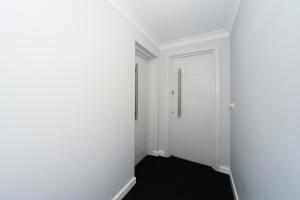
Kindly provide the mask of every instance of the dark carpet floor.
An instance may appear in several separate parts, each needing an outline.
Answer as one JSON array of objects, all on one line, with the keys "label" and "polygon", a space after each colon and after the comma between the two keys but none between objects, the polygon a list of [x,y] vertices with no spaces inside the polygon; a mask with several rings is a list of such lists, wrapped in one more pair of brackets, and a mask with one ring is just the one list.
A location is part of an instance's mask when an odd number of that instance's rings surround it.
[{"label": "dark carpet floor", "polygon": [[230,183],[229,176],[215,171],[212,168],[191,162],[173,157],[167,158],[147,156],[136,167],[136,171],[137,183],[133,188],[126,196],[123,200],[234,200]]}]

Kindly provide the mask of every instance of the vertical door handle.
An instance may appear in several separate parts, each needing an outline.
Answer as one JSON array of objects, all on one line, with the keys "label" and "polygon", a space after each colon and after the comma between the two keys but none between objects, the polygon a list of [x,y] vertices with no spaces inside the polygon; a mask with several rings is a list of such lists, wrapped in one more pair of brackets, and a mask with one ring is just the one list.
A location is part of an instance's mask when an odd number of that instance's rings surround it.
[{"label": "vertical door handle", "polygon": [[138,118],[138,65],[136,62],[135,69],[135,120],[139,119]]},{"label": "vertical door handle", "polygon": [[182,96],[181,98],[182,92],[182,72],[181,68],[178,68],[178,117],[181,117],[182,113]]}]

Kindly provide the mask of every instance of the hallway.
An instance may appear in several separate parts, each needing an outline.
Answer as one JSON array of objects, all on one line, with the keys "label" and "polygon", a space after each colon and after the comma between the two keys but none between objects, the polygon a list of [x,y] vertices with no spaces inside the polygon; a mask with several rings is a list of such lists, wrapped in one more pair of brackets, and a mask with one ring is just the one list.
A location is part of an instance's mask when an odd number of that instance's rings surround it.
[{"label": "hallway", "polygon": [[136,167],[135,171],[137,179],[137,182],[133,189],[128,193],[124,200],[199,200],[234,200],[230,183],[229,176],[215,171],[212,168],[184,160],[173,157],[167,158],[150,156],[146,156]]},{"label": "hallway", "polygon": [[218,200],[300,200],[300,161],[299,157],[300,147],[300,1],[292,0],[94,0],[1,0],[0,6],[0,200],[123,200]]}]

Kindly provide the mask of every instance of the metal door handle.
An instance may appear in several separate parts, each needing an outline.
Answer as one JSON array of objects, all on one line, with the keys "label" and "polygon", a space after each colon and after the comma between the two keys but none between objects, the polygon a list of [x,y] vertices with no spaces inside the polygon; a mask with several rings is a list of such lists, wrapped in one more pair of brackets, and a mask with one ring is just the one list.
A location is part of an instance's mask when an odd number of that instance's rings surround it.
[{"label": "metal door handle", "polygon": [[138,64],[136,64],[135,67],[135,120],[139,119],[138,118]]},{"label": "metal door handle", "polygon": [[181,117],[182,113],[182,104],[181,106],[182,102],[181,96],[182,88],[182,72],[181,68],[178,68],[178,117]]}]

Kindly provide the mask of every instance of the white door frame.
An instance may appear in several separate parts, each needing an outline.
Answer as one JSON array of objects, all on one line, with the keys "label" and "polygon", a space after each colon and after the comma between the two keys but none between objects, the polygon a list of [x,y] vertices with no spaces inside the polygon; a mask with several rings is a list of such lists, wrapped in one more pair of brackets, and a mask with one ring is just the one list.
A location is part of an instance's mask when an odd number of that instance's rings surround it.
[{"label": "white door frame", "polygon": [[171,80],[172,80],[170,71],[171,73],[172,64],[171,60],[175,58],[185,57],[189,56],[198,55],[209,53],[214,53],[215,55],[216,73],[216,99],[215,128],[214,134],[212,138],[210,158],[211,160],[212,166],[215,170],[219,170],[220,145],[220,141],[221,115],[221,86],[220,88],[221,76],[220,55],[218,46],[209,46],[211,47],[195,51],[184,52],[180,52],[169,55],[168,56],[168,68],[167,72],[168,80],[168,92],[169,90],[168,99],[168,105],[169,103],[168,110],[168,155],[171,156],[171,148],[172,126],[172,113],[171,107],[172,109],[171,100],[172,97],[171,92],[172,88]]},{"label": "white door frame", "polygon": [[140,44],[136,40],[135,45],[135,55],[140,57],[146,60],[148,64],[147,64],[149,69],[148,74],[148,119],[147,150],[147,154],[152,155],[158,148],[158,69],[159,65],[158,58],[147,49]]}]

